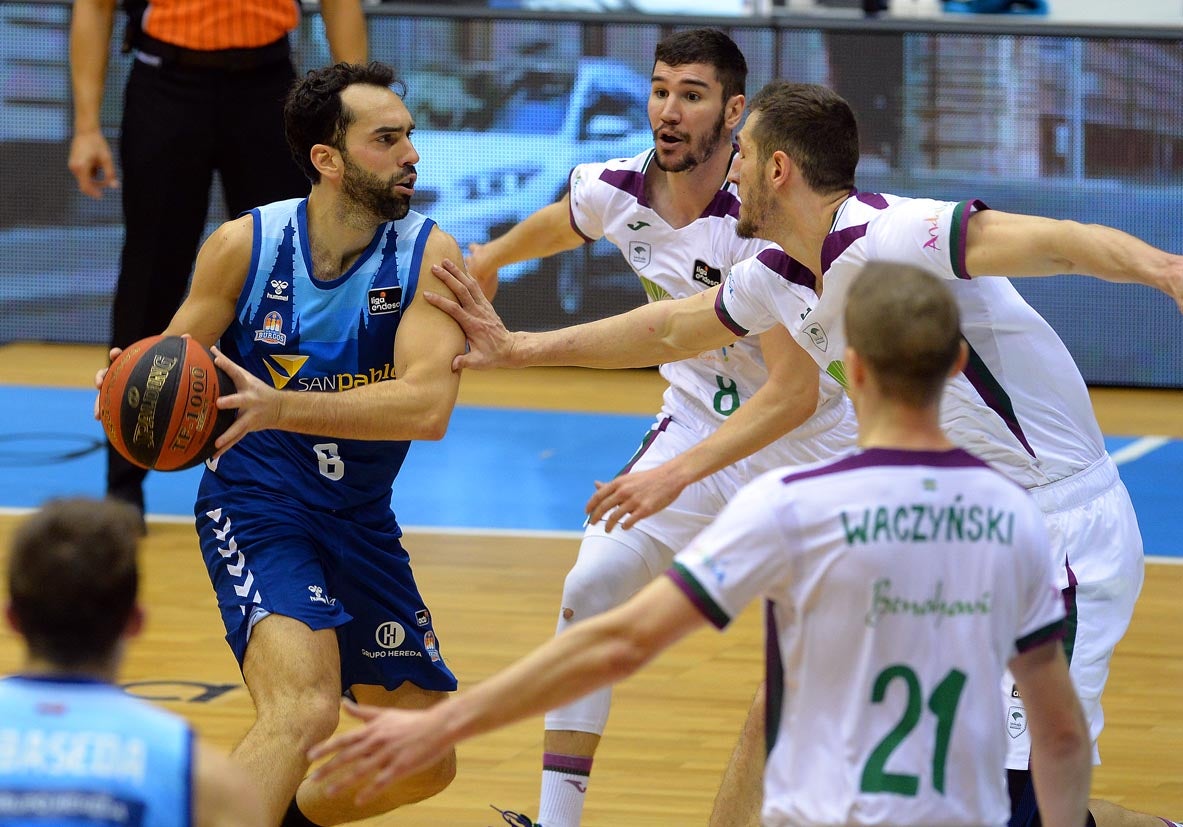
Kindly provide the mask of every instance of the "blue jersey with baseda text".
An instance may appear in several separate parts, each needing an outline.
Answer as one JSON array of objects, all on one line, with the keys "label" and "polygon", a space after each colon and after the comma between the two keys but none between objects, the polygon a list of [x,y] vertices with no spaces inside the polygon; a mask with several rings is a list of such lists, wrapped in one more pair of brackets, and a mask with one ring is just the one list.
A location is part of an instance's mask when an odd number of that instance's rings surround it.
[{"label": "blue jersey with baseda text", "polygon": [[7,827],[95,827],[183,827],[191,824],[193,733],[184,719],[132,697],[110,684],[84,679],[17,677],[0,680],[0,825]]},{"label": "blue jersey with baseda text", "polygon": [[[292,199],[253,209],[254,237],[250,269],[237,304],[235,318],[220,342],[227,356],[270,385],[285,392],[340,392],[371,383],[394,379],[394,341],[401,314],[414,298],[424,246],[435,222],[413,211],[401,220],[382,224],[365,250],[344,274],[328,282],[313,278],[305,199]],[[408,451],[408,441],[366,441],[265,430],[250,433],[207,470],[231,485],[280,493],[320,509],[342,509],[389,499],[392,485]]]}]

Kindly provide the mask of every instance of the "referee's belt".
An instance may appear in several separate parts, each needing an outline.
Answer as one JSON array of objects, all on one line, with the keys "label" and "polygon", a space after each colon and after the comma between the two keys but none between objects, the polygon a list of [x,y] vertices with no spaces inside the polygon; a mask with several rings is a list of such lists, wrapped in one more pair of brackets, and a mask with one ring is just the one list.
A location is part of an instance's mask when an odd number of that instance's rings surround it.
[{"label": "referee's belt", "polygon": [[291,51],[287,35],[263,46],[214,50],[194,50],[163,42],[140,31],[134,38],[132,45],[137,60],[152,66],[191,69],[209,69],[235,72],[246,71],[290,60]]}]

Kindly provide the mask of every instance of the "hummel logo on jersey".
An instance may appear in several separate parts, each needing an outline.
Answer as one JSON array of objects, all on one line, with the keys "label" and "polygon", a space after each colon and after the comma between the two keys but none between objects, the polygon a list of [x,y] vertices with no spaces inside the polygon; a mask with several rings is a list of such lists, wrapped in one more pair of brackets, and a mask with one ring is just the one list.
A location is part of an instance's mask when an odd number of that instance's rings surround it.
[{"label": "hummel logo on jersey", "polygon": [[277,279],[273,279],[269,281],[273,292],[266,292],[265,297],[269,299],[287,302],[291,299],[289,295],[283,295],[283,290],[289,287],[289,282]]},{"label": "hummel logo on jersey", "polygon": [[718,286],[721,282],[722,275],[720,269],[708,265],[705,261],[699,259],[694,262],[692,276],[693,280],[702,284],[708,287],[713,287]]},{"label": "hummel logo on jersey", "polygon": [[318,602],[330,606],[332,601],[324,595],[323,587],[316,585],[306,587],[310,593],[309,600],[312,602]]},{"label": "hummel logo on jersey", "polygon": [[638,222],[632,223],[627,224],[628,228],[633,231],[638,231],[644,227],[650,226],[650,223],[640,220]]}]

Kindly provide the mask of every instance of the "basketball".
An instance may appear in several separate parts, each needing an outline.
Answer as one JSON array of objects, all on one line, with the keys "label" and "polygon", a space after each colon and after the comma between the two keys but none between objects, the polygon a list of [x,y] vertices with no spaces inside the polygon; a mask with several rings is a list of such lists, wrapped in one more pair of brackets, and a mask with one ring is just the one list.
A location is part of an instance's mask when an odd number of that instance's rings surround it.
[{"label": "basketball", "polygon": [[125,348],[106,373],[99,393],[99,414],[107,437],[119,454],[140,467],[164,471],[180,470],[197,465],[214,454],[216,440],[235,419],[235,410],[219,411],[215,405],[217,397],[234,391],[234,383],[225,372],[215,367],[212,352],[193,339],[176,336],[153,336],[141,340]]}]

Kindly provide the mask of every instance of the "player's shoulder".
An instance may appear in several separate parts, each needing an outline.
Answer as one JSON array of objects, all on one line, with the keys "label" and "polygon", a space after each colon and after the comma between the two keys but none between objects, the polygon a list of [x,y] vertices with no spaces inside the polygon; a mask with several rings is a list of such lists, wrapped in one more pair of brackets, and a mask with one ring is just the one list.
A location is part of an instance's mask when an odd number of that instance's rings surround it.
[{"label": "player's shoulder", "polygon": [[429,267],[443,258],[447,258],[458,264],[463,264],[463,257],[458,242],[452,235],[435,223],[431,221],[428,231],[428,235],[424,246],[423,267]]},{"label": "player's shoulder", "polygon": [[785,285],[792,285],[812,291],[816,290],[816,278],[810,270],[775,244],[768,243],[764,248],[733,266],[732,273],[741,278],[763,278],[774,279]]},{"label": "player's shoulder", "polygon": [[199,271],[210,269],[221,278],[229,279],[229,274],[241,274],[244,279],[255,250],[257,235],[261,227],[253,211],[224,222],[217,227],[202,244],[198,259]]},{"label": "player's shoulder", "polygon": [[256,212],[252,210],[244,213],[236,218],[228,220],[222,224],[212,233],[210,237],[220,237],[227,240],[233,240],[241,243],[244,239],[249,242],[252,238],[257,225]]},{"label": "player's shoulder", "polygon": [[574,168],[570,177],[570,186],[573,193],[595,191],[601,192],[606,198],[615,195],[636,199],[643,196],[645,170],[653,150],[647,150],[635,156],[581,163]]},{"label": "player's shoulder", "polygon": [[269,227],[273,233],[280,228],[290,224],[297,227],[301,224],[306,224],[307,219],[306,209],[307,197],[298,197],[267,203],[246,211],[236,218],[226,224],[243,222],[250,226],[254,225],[257,221],[261,226]]},{"label": "player's shoulder", "polygon": [[939,222],[939,216],[945,212],[954,210],[963,202],[932,198],[899,196],[885,193],[858,193],[853,195],[850,201],[852,207],[848,224],[865,223],[882,226],[902,222],[924,221],[934,225]]},{"label": "player's shoulder", "polygon": [[851,474],[878,474],[896,476],[908,470],[922,470],[925,478],[937,479],[950,476],[966,476],[982,485],[995,486],[1011,495],[1026,496],[1026,492],[1014,482],[979,458],[961,448],[922,450],[876,447],[856,449],[840,457],[827,459],[810,464],[788,468],[779,476],[783,485],[804,483]]},{"label": "player's shoulder", "polygon": [[652,148],[648,148],[632,156],[612,158],[595,163],[589,166],[597,166],[607,170],[630,170],[643,172],[651,161],[653,154]]}]

